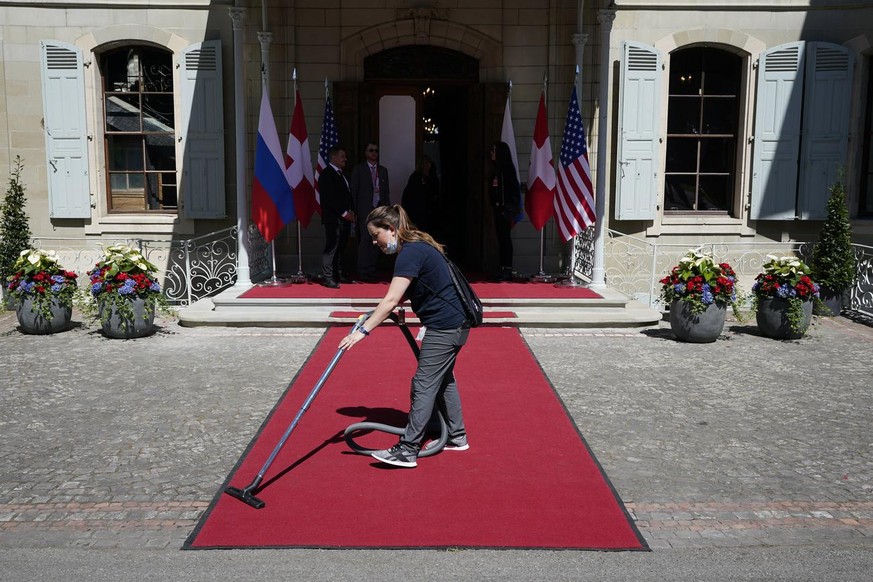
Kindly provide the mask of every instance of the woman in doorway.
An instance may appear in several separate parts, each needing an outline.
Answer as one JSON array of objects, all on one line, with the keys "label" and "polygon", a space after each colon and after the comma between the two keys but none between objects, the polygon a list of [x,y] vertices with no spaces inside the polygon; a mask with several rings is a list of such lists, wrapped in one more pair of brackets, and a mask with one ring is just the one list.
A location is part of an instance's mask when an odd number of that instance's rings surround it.
[{"label": "woman in doorway", "polygon": [[513,250],[511,234],[511,229],[520,211],[520,188],[516,169],[513,163],[509,147],[505,142],[500,141],[493,145],[490,152],[493,168],[489,183],[490,200],[492,205],[498,245],[499,269],[496,279],[500,281],[511,281],[513,274]]},{"label": "woman in doorway", "polygon": [[410,176],[403,192],[401,204],[406,211],[410,219],[419,230],[429,233],[433,232],[433,228],[436,202],[439,194],[439,184],[434,165],[430,157],[422,154],[416,169]]},{"label": "woman in doorway", "polygon": [[344,337],[338,348],[348,350],[369,335],[397,306],[405,297],[409,297],[412,309],[424,327],[417,369],[412,379],[411,406],[405,431],[397,444],[389,449],[373,452],[372,456],[381,462],[402,467],[415,467],[426,429],[436,405],[443,414],[448,428],[448,440],[443,451],[461,451],[469,448],[459,394],[453,371],[457,357],[469,334],[469,326],[461,303],[451,281],[443,247],[428,234],[415,228],[401,205],[375,207],[367,217],[367,228],[374,244],[386,255],[397,254],[393,277],[385,296],[359,330]]}]

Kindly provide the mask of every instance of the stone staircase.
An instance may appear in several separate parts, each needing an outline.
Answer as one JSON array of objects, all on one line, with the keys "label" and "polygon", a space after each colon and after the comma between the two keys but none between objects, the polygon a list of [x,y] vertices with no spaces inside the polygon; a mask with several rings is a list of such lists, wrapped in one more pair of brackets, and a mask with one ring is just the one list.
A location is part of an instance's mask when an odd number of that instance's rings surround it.
[{"label": "stone staircase", "polygon": [[[198,301],[179,311],[179,321],[182,326],[279,327],[315,327],[353,323],[359,314],[374,309],[379,300],[342,297],[326,298],[313,298],[253,299],[239,297],[250,288],[246,286],[234,286],[213,297]],[[642,327],[655,326],[663,318],[659,311],[629,299],[619,292],[607,288],[596,290],[602,297],[597,299],[481,298],[485,309],[483,325],[524,327],[587,328]],[[407,322],[414,324],[419,323],[409,308],[408,301],[400,306],[406,308]]]}]

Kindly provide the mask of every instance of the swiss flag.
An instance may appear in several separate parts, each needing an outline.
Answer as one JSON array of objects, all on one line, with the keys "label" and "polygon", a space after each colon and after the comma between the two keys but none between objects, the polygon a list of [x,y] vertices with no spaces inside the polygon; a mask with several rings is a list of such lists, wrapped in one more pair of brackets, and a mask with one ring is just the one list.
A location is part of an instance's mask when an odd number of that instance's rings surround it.
[{"label": "swiss flag", "polygon": [[536,230],[541,230],[555,211],[553,203],[556,191],[556,173],[554,168],[551,148],[547,125],[547,117],[544,91],[540,99],[532,143],[528,176],[528,191],[525,200],[525,208],[532,224]]},{"label": "swiss flag", "polygon": [[298,89],[295,96],[295,106],[292,118],[290,133],[288,139],[285,159],[287,180],[293,191],[294,204],[299,222],[303,227],[307,227],[314,213],[320,209],[316,196],[314,186],[313,168],[301,98]]}]

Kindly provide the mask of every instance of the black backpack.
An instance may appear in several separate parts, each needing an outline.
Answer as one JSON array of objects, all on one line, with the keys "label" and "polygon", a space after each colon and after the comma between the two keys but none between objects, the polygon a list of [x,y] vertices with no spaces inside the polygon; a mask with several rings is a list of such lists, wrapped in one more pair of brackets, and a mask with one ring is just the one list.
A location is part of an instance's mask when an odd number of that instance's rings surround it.
[{"label": "black backpack", "polygon": [[[470,327],[477,327],[482,324],[483,318],[483,304],[459,268],[447,256],[443,255],[447,265],[449,275],[464,311],[464,315]],[[427,285],[422,282],[433,294],[454,307],[455,306]]]}]

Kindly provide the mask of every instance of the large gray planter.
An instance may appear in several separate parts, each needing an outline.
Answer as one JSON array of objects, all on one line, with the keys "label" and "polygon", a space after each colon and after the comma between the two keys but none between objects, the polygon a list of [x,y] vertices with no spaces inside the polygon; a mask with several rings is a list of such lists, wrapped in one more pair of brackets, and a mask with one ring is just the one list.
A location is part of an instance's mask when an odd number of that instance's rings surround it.
[{"label": "large gray planter", "polygon": [[71,319],[72,306],[62,306],[56,297],[52,297],[50,310],[51,318],[47,318],[35,308],[32,297],[26,295],[17,303],[16,312],[21,332],[29,334],[49,334],[63,331],[69,328]]},{"label": "large gray planter", "polygon": [[687,301],[675,300],[671,303],[670,312],[670,320],[672,331],[680,341],[695,343],[707,343],[714,342],[722,333],[726,318],[726,306],[711,303],[702,313],[693,313],[690,305]]},{"label": "large gray planter", "polygon": [[756,316],[757,326],[764,336],[776,339],[798,339],[804,336],[811,321],[813,309],[813,300],[807,299],[802,301],[802,315],[801,320],[795,329],[793,330],[788,318],[789,300],[780,298],[759,298]]},{"label": "large gray planter", "polygon": [[839,316],[842,310],[843,290],[835,291],[825,287],[820,288],[820,297],[821,307],[814,310],[817,315],[826,316]]},{"label": "large gray planter", "polygon": [[155,312],[153,305],[151,309],[146,308],[145,300],[139,297],[125,298],[132,310],[132,317],[125,317],[119,313],[114,304],[101,301],[99,307],[101,318],[105,309],[110,309],[109,319],[102,325],[103,334],[110,338],[121,339],[129,339],[147,336],[153,332]]},{"label": "large gray planter", "polygon": [[9,291],[5,283],[0,286],[2,289],[2,308],[0,308],[0,311],[7,310],[12,311],[16,310],[16,301]]}]

